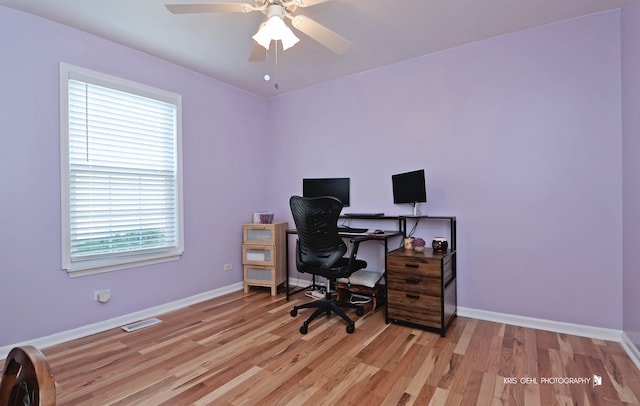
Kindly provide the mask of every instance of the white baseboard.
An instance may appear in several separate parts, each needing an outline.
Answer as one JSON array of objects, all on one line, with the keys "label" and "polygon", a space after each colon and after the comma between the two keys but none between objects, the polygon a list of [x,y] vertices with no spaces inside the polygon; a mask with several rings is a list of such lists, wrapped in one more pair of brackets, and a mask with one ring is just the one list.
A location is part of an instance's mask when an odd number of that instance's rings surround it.
[{"label": "white baseboard", "polygon": [[619,342],[622,340],[622,331],[613,329],[602,328],[549,320],[528,317],[467,308],[458,306],[457,313],[460,316],[502,323],[543,330],[597,339]]},{"label": "white baseboard", "polygon": [[621,344],[626,352],[639,370],[640,370],[640,352],[627,335],[623,331]]},{"label": "white baseboard", "polygon": [[111,319],[43,337],[30,340],[6,346],[0,347],[0,359],[5,359],[11,349],[17,346],[28,345],[32,345],[38,348],[45,348],[65,342],[84,337],[135,322],[146,318],[153,317],[194,304],[211,299],[233,292],[243,289],[243,283],[240,282],[235,284],[199,294],[172,302],[139,311]]},{"label": "white baseboard", "polygon": [[311,286],[312,282],[309,280],[294,278],[289,278],[289,286],[300,287],[307,287]]}]

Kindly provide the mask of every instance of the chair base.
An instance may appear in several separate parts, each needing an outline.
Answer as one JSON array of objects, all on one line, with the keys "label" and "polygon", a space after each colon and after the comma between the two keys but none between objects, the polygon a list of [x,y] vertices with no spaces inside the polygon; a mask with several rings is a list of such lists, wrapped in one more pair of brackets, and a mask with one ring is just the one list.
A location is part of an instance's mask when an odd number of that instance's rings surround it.
[{"label": "chair base", "polygon": [[356,309],[356,314],[361,317],[364,313],[364,307],[359,305],[328,299],[322,299],[316,301],[296,306],[291,311],[290,313],[292,317],[296,317],[298,309],[307,308],[314,308],[316,309],[303,324],[300,328],[300,331],[303,335],[307,333],[309,324],[316,318],[323,313],[329,316],[332,312],[338,315],[347,322],[346,333],[353,333],[355,329],[355,324],[346,314],[342,309],[345,308],[349,308]]}]

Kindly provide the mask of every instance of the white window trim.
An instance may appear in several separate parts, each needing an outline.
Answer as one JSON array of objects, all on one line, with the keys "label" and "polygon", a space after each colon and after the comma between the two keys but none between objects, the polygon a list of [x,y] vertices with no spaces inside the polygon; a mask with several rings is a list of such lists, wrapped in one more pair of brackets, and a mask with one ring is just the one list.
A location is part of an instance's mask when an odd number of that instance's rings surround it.
[{"label": "white window trim", "polygon": [[[176,260],[180,258],[184,250],[182,156],[182,101],[180,95],[116,77],[61,62],[59,70],[60,78],[60,122],[61,210],[61,231],[62,269],[68,273],[70,277],[83,276]],[[75,79],[114,89],[176,104],[177,108],[177,137],[176,141],[177,155],[177,223],[177,238],[178,242],[176,248],[142,254],[116,255],[101,259],[76,262],[71,261],[70,244],[69,141],[68,79]]]}]

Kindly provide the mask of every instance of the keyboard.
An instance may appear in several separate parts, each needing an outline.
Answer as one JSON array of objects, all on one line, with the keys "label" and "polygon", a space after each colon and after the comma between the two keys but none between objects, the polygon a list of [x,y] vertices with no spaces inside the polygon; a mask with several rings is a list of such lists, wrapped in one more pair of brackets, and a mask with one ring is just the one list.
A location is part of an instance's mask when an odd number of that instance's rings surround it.
[{"label": "keyboard", "polygon": [[344,213],[344,216],[351,217],[380,217],[384,216],[384,213],[380,212],[373,212],[369,213]]},{"label": "keyboard", "polygon": [[358,234],[365,233],[369,230],[366,228],[355,228],[347,226],[338,226],[338,232],[345,233],[356,233]]}]

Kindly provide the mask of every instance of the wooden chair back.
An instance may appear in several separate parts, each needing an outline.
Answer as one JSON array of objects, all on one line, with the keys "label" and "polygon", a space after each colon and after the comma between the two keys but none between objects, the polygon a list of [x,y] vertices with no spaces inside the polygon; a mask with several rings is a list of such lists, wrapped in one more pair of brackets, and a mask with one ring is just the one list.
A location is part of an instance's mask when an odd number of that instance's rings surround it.
[{"label": "wooden chair back", "polygon": [[55,382],[48,362],[43,354],[36,348],[32,346],[15,347],[10,351],[6,359],[0,383],[0,406],[28,405],[49,406],[56,406],[56,395]]}]

